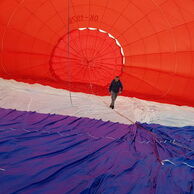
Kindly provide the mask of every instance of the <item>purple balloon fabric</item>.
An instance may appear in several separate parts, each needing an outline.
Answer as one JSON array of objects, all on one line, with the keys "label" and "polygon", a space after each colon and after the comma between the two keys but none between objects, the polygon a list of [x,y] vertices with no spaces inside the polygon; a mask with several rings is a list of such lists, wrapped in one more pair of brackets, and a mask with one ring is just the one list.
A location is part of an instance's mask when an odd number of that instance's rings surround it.
[{"label": "purple balloon fabric", "polygon": [[194,163],[194,140],[193,142],[194,127],[189,126],[181,128],[163,126],[156,124],[146,124],[136,123],[132,125],[128,125],[85,118],[80,118],[50,114],[42,114],[34,112],[28,112],[4,109],[0,109],[0,193],[4,194],[13,193],[48,193],[87,193],[110,193],[123,194],[127,193],[134,194],[153,194],[151,193],[163,194],[194,193],[194,175],[193,171]]}]

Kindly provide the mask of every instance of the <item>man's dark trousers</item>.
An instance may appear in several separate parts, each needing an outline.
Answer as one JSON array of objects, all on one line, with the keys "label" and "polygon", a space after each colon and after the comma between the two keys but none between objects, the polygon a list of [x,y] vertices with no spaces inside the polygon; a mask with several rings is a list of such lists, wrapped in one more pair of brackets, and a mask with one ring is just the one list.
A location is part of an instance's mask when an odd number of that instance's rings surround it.
[{"label": "man's dark trousers", "polygon": [[118,93],[116,93],[112,91],[111,92],[111,97],[112,101],[110,106],[114,107],[115,101],[117,97]]}]

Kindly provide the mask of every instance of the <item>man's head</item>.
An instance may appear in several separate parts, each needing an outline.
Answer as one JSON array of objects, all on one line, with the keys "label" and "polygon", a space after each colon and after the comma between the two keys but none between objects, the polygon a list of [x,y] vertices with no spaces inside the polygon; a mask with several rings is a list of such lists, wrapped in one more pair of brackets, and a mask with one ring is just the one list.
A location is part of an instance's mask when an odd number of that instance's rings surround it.
[{"label": "man's head", "polygon": [[115,79],[115,81],[119,81],[119,76],[116,76]]}]

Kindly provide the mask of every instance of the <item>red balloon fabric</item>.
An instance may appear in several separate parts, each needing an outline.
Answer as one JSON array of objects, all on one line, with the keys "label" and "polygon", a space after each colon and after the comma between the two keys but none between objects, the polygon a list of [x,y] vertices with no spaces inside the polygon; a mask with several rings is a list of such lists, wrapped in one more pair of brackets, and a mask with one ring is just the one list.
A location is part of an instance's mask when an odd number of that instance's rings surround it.
[{"label": "red balloon fabric", "polygon": [[50,63],[51,67],[51,70],[56,77],[57,78],[62,81],[75,82],[87,83],[94,84],[102,86],[106,86],[110,81],[114,75],[120,75],[121,73],[124,58],[121,53],[122,49],[116,44],[120,44],[114,39],[114,37],[105,32],[92,28],[84,28],[76,30],[69,33],[64,37],[60,39],[53,52]]},{"label": "red balloon fabric", "polygon": [[113,79],[115,75],[120,75],[122,81],[124,86],[124,91],[123,95],[132,96],[155,101],[194,106],[194,40],[193,36],[194,32],[194,0],[99,0],[0,0],[0,77],[8,79],[13,79],[29,83],[37,83],[70,90],[101,95],[107,95],[107,90],[109,82]]}]

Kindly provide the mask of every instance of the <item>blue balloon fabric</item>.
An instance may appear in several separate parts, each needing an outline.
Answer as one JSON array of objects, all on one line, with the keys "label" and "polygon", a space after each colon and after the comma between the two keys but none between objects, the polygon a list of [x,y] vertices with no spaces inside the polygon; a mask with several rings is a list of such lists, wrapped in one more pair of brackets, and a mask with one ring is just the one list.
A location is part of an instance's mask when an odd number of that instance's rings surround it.
[{"label": "blue balloon fabric", "polygon": [[34,112],[28,112],[4,109],[0,109],[0,193],[4,194],[13,193],[48,193],[76,193],[89,194],[93,193],[140,194],[153,194],[151,193],[163,194],[194,193],[194,140],[193,142],[194,127],[188,126],[182,128],[163,126],[156,124],[137,123],[130,125],[85,118],[81,118],[51,114],[42,114]]}]

